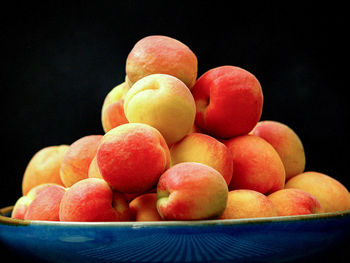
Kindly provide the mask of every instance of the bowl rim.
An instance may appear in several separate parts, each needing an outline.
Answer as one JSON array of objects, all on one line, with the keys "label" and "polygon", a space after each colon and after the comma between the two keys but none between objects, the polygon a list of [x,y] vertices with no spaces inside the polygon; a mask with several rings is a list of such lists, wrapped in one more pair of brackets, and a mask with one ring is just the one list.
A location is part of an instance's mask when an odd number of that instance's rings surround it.
[{"label": "bowl rim", "polygon": [[59,227],[63,226],[78,227],[128,227],[132,228],[153,227],[185,227],[208,226],[224,226],[241,225],[252,224],[271,223],[290,222],[331,219],[345,217],[350,217],[350,210],[315,214],[271,217],[248,218],[238,219],[216,219],[204,220],[182,221],[153,221],[145,222],[147,221],[139,222],[132,221],[118,222],[71,222],[32,220],[15,219],[5,215],[11,213],[13,206],[8,206],[0,209],[0,225],[21,226],[27,226],[31,225],[40,226],[55,226]]}]

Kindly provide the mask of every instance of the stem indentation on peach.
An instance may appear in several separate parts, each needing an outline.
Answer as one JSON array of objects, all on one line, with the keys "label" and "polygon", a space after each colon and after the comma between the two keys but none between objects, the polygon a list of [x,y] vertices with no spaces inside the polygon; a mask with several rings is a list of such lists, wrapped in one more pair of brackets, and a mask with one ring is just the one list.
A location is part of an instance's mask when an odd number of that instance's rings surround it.
[{"label": "stem indentation on peach", "polygon": [[199,100],[196,102],[197,110],[197,111],[202,113],[204,114],[206,110],[210,103],[210,99],[209,96],[206,100],[204,99]]},{"label": "stem indentation on peach", "polygon": [[162,205],[167,203],[170,197],[170,192],[166,190],[161,190],[159,191],[158,189],[157,194],[157,207],[163,206]]}]

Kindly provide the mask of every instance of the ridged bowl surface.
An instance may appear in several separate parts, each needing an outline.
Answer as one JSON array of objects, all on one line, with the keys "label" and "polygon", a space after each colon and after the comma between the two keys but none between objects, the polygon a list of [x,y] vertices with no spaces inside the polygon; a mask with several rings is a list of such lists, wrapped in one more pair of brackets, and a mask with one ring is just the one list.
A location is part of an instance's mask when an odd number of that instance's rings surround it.
[{"label": "ridged bowl surface", "polygon": [[12,207],[0,209],[0,240],[4,245],[20,254],[25,258],[54,262],[179,262],[275,262],[294,260],[305,257],[336,244],[349,241],[350,231],[350,211],[312,215],[232,220],[175,221],[159,222],[110,222],[88,223],[36,221],[17,220],[9,218]]}]

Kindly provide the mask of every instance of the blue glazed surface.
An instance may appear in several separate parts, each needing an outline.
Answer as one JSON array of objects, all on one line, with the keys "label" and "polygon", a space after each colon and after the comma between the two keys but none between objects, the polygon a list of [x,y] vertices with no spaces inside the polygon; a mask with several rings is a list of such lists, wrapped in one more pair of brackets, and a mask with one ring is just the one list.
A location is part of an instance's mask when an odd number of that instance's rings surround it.
[{"label": "blue glazed surface", "polygon": [[338,242],[345,242],[350,233],[350,211],[339,213],[281,218],[266,218],[246,220],[214,220],[187,222],[166,222],[84,223],[50,222],[13,220],[1,215],[0,236],[2,242],[22,254],[26,254],[30,258],[41,259],[51,262],[226,262],[230,261],[259,262],[287,261],[297,259],[322,250]]}]

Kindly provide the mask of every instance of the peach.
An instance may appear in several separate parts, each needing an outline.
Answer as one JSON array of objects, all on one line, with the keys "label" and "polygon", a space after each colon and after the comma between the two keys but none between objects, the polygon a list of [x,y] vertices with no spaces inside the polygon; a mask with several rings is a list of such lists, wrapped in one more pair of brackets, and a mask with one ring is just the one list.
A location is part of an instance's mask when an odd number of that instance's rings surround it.
[{"label": "peach", "polygon": [[59,213],[59,206],[64,193],[65,193],[65,188],[61,185],[49,183],[45,183],[36,186],[31,189],[27,194],[18,199],[13,209],[11,217],[13,218],[29,220],[38,220],[59,221],[58,211]]},{"label": "peach", "polygon": [[163,173],[159,180],[157,187],[157,209],[162,218],[166,220],[191,220],[212,219],[220,217],[225,209],[228,195],[228,187],[222,175],[215,169],[207,165],[194,162],[184,162],[173,166]]},{"label": "peach", "polygon": [[[12,218],[20,219],[24,219],[24,217],[29,205],[32,201],[32,199],[27,197],[28,196],[21,196],[16,202],[13,208],[11,215]],[[33,189],[32,187],[31,191]]]},{"label": "peach", "polygon": [[103,178],[117,191],[125,193],[141,193],[151,189],[156,185],[158,180],[161,175],[170,165],[170,154],[169,149],[163,137],[158,130],[146,124],[138,123],[127,123],[112,129],[104,135],[96,154],[98,168]]},{"label": "peach", "polygon": [[64,186],[69,187],[75,183],[83,179],[88,178],[88,173],[90,165],[97,152],[97,149],[102,139],[103,135],[89,135],[81,138],[72,143],[63,158],[61,165],[60,172],[60,176]]},{"label": "peach", "polygon": [[126,81],[126,84],[130,87],[128,88],[132,87],[133,84],[130,80],[126,74],[124,81],[125,83]]},{"label": "peach", "polygon": [[196,105],[196,113],[195,122],[199,129],[208,134],[218,138],[229,138],[241,135],[248,134],[255,126],[261,117],[263,104],[263,95],[260,83],[254,75],[247,71],[241,68],[233,66],[220,66],[212,69],[206,72],[198,79],[193,88],[192,92]]},{"label": "peach", "polygon": [[183,138],[191,129],[194,123],[196,109],[194,100],[192,94],[182,81],[172,76],[165,74],[152,74],[141,79],[133,85],[125,96],[124,109],[125,114],[129,122],[134,123],[145,123],[159,130],[169,145],[173,144]]},{"label": "peach", "polygon": [[60,204],[64,194],[65,194],[66,190],[63,186],[57,185],[53,185],[46,187],[37,194],[37,195],[28,207],[27,211],[24,218],[26,220],[40,220],[55,221],[59,221],[59,210]]},{"label": "peach", "polygon": [[51,146],[43,148],[36,153],[34,155],[31,159],[26,168],[24,174],[22,181],[22,194],[25,195],[29,192],[29,190],[38,185],[46,183],[51,183],[58,184],[63,186],[63,183],[60,177],[60,169],[63,158],[65,154],[69,147],[68,145],[59,145],[57,146]]},{"label": "peach", "polygon": [[59,217],[61,221],[75,221],[86,222],[109,221],[128,221],[130,217],[130,213],[128,203],[123,194],[113,191],[111,187],[102,179],[96,178],[88,178],[77,182],[67,190],[62,199],[59,211]]},{"label": "peach", "polygon": [[199,128],[195,125],[195,122],[192,127],[188,133],[188,134],[195,133],[202,133]]},{"label": "peach", "polygon": [[303,172],[305,168],[305,154],[302,142],[299,137],[295,132],[295,131],[288,126],[280,122],[274,121],[262,121],[257,124],[251,133],[264,139],[270,143],[273,146],[280,156],[285,168],[287,180],[292,177]]},{"label": "peach", "polygon": [[109,130],[122,124],[128,123],[124,111],[124,99],[125,95],[129,89],[129,85],[125,82],[115,87],[109,92],[105,98],[102,108],[101,115],[101,119],[104,132],[108,132]]},{"label": "peach", "polygon": [[96,155],[92,160],[89,167],[88,173],[88,177],[91,178],[99,178],[103,179],[98,167]]},{"label": "peach", "polygon": [[158,73],[171,75],[181,80],[190,90],[193,86],[197,77],[198,64],[196,55],[192,52],[190,48],[181,42],[173,38],[160,35],[151,35],[153,36],[148,36],[138,41],[132,49],[129,54],[126,61],[126,74],[128,79],[132,84],[144,77],[149,75]]},{"label": "peach", "polygon": [[272,202],[263,194],[254,190],[242,189],[237,190],[233,190],[228,193],[228,199],[226,207],[220,219],[232,219],[249,218],[268,217],[272,217],[277,216],[277,212]]},{"label": "peach", "polygon": [[290,188],[291,189],[282,189],[275,192],[269,195],[268,196],[269,200],[273,203],[276,209],[279,216],[302,215],[307,214],[311,214],[322,213],[323,210],[319,202],[315,197],[308,193],[302,190]]},{"label": "peach", "polygon": [[158,212],[157,207],[157,194],[155,193],[146,193],[148,194],[143,194],[139,196],[132,200],[129,204],[130,212],[132,221],[162,221],[162,219]]},{"label": "peach", "polygon": [[254,135],[242,135],[229,139],[223,143],[230,149],[233,160],[233,173],[229,188],[230,190],[245,189],[254,190],[266,194],[282,189],[284,187],[285,179],[285,171],[281,159],[276,151],[266,140]]},{"label": "peach", "polygon": [[136,193],[124,193],[124,195],[126,199],[129,203],[133,200],[139,196],[146,194],[152,193],[156,193],[157,191],[157,189],[156,184],[153,188],[144,192]]},{"label": "peach", "polygon": [[171,166],[183,162],[197,162],[205,164],[217,170],[224,178],[228,186],[232,177],[233,169],[233,165],[232,156],[230,150],[222,143],[213,137],[205,134],[197,133],[191,133],[183,138],[182,140],[172,145],[170,149],[171,161]]},{"label": "peach", "polygon": [[322,173],[317,172],[313,171],[308,171],[295,176],[290,179],[286,182],[285,188],[295,188],[300,189],[307,192],[312,195],[318,200],[322,207],[325,212],[330,212],[341,211],[350,209],[350,195],[348,191],[344,185],[334,178]]},{"label": "peach", "polygon": [[11,217],[14,218],[20,219],[24,219],[25,214],[30,204],[41,190],[45,189],[48,185],[53,185],[50,183],[45,183],[34,186],[33,188],[32,188],[24,195],[17,200],[12,211]]}]

